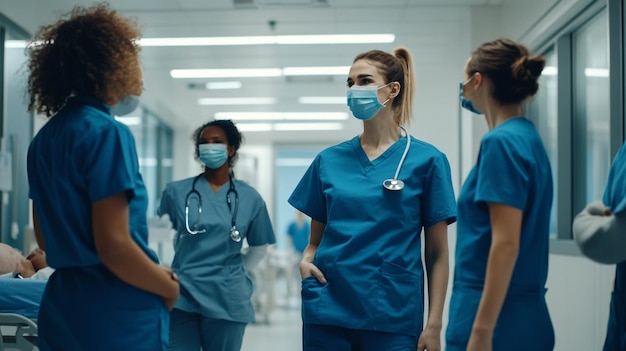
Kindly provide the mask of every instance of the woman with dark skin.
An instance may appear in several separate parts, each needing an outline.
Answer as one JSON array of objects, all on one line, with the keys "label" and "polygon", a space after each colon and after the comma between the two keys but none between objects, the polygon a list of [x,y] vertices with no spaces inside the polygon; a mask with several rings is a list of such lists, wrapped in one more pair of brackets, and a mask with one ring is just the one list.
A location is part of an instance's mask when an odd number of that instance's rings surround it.
[{"label": "woman with dark skin", "polygon": [[[254,188],[234,176],[233,168],[238,157],[237,152],[242,142],[242,136],[231,120],[215,120],[198,127],[193,135],[196,158],[204,164],[203,172],[193,177],[172,182],[168,184],[162,195],[159,210],[160,215],[168,214],[177,233],[174,242],[175,255],[172,266],[181,282],[181,295],[171,314],[170,351],[200,350],[209,351],[233,351],[240,350],[246,325],[254,320],[254,311],[250,300],[253,289],[253,284],[247,272],[255,266],[265,254],[268,245],[275,243],[275,237],[264,200]],[[242,253],[244,237],[249,245]]]},{"label": "woman with dark skin", "polygon": [[36,237],[40,248],[45,250],[48,264],[56,270],[50,278],[43,296],[38,321],[40,350],[163,350],[167,348],[169,313],[179,294],[177,278],[169,268],[159,265],[157,255],[147,247],[147,194],[139,169],[134,139],[129,129],[113,117],[131,112],[136,108],[142,89],[142,77],[139,59],[139,48],[134,41],[141,35],[136,25],[105,5],[96,5],[89,8],[77,7],[54,24],[40,28],[29,47],[28,77],[29,109],[47,115],[49,119],[30,144],[27,162],[30,196],[33,201],[33,215]]}]

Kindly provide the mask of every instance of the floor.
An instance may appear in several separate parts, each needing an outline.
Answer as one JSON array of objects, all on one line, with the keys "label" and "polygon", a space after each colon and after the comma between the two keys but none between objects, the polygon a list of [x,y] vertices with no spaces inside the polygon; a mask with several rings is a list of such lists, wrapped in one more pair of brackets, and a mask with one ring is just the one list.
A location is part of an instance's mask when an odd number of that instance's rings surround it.
[{"label": "floor", "polygon": [[278,307],[269,313],[268,321],[251,324],[247,327],[244,337],[243,344],[241,351],[296,351],[302,349],[301,342],[301,320],[299,307],[290,306],[288,307]]}]

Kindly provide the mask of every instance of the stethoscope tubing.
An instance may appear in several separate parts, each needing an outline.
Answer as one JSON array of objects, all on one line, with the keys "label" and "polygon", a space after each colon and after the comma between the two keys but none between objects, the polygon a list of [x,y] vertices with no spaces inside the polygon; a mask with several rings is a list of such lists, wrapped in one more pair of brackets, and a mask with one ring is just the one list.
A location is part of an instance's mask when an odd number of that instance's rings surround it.
[{"label": "stethoscope tubing", "polygon": [[[229,188],[226,195],[226,201],[229,209],[232,213],[230,235],[232,240],[236,242],[241,241],[241,236],[236,226],[236,220],[239,204],[239,196],[234,184],[234,182],[231,175],[229,175]],[[192,230],[189,224],[189,208],[192,196],[195,195],[198,200],[198,217],[200,217],[202,210],[202,198],[200,193],[196,188],[196,182],[204,175],[202,173],[195,177],[192,183],[192,189],[187,194],[185,200],[185,227],[188,233],[192,235],[200,234],[206,232],[206,229],[196,230]],[[234,194],[234,211],[232,205],[231,194]]]}]

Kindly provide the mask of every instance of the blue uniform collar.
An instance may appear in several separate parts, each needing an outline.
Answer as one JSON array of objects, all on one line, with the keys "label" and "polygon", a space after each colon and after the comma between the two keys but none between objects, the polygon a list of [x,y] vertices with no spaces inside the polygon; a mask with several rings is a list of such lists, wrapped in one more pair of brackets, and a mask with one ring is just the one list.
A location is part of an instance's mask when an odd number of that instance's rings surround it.
[{"label": "blue uniform collar", "polygon": [[68,98],[65,104],[65,107],[79,106],[83,106],[87,105],[102,110],[110,115],[110,107],[105,103],[94,97],[86,96],[73,96]]}]

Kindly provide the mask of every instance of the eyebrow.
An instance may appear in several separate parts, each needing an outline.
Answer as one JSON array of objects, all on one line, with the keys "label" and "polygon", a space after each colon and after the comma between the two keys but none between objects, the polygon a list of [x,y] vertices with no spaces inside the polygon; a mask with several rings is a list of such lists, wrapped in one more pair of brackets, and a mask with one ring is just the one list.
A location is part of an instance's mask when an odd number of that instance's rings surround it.
[{"label": "eyebrow", "polygon": [[[374,76],[370,74],[369,74],[361,74],[357,76],[357,79],[370,78]],[[348,82],[353,80],[349,77],[347,79]]]}]

